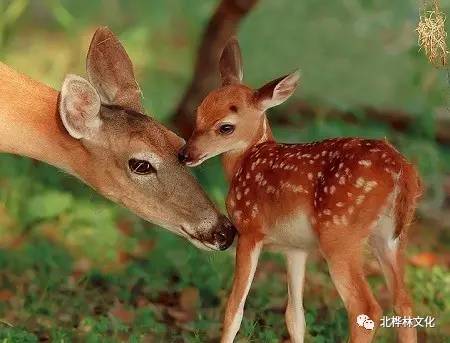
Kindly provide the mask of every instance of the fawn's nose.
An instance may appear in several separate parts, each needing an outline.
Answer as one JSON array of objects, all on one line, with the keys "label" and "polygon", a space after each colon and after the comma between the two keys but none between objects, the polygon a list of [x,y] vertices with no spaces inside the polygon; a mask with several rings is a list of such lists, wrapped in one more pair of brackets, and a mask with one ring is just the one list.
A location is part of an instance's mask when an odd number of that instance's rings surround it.
[{"label": "fawn's nose", "polygon": [[178,158],[179,162],[184,164],[185,163],[189,160],[189,155],[187,150],[187,146],[185,145],[179,150],[178,154]]},{"label": "fawn's nose", "polygon": [[233,242],[236,234],[236,230],[232,223],[231,223],[227,217],[221,216],[217,225],[217,227],[213,235],[214,240],[216,244],[220,250],[224,250],[228,248]]}]

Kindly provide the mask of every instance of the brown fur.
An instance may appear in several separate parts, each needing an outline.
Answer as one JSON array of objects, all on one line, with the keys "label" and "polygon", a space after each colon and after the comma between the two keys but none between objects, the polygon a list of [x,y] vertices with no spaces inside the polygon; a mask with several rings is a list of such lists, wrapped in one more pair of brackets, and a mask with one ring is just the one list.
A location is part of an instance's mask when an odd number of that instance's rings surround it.
[{"label": "brown fur", "polygon": [[423,188],[422,183],[415,168],[408,163],[405,163],[404,168],[401,172],[403,174],[399,181],[399,193],[396,202],[395,210],[396,214],[396,227],[395,234],[397,238],[401,234],[403,230],[407,230],[413,219],[418,200],[421,196],[423,192]]}]

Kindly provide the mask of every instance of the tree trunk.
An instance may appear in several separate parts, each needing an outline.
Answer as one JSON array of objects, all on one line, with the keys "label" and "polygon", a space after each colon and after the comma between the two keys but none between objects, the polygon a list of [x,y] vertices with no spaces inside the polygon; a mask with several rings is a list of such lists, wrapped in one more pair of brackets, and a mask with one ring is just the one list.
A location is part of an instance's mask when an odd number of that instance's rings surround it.
[{"label": "tree trunk", "polygon": [[198,50],[193,77],[175,112],[174,119],[175,124],[181,135],[186,138],[190,135],[192,130],[196,108],[207,93],[218,85],[218,63],[221,52],[225,44],[230,37],[235,35],[240,22],[250,11],[256,4],[259,0],[222,0],[216,9],[207,26]]}]

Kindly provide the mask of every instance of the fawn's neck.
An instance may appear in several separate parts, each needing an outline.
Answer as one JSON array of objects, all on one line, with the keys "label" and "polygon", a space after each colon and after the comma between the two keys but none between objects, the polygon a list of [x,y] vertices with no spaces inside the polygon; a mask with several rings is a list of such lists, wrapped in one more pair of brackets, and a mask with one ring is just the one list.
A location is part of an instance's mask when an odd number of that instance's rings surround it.
[{"label": "fawn's neck", "polygon": [[250,149],[254,146],[261,143],[274,140],[274,138],[265,113],[263,114],[261,122],[259,127],[256,133],[252,139],[246,147],[240,150],[235,150],[224,153],[222,158],[222,162],[226,177],[229,182],[236,172],[242,162],[242,160]]},{"label": "fawn's neck", "polygon": [[58,112],[58,91],[18,73],[0,62],[0,151],[25,156],[39,160],[55,166],[79,177],[83,178],[81,167],[87,162],[88,154],[79,141],[73,138],[67,133],[62,125]]}]

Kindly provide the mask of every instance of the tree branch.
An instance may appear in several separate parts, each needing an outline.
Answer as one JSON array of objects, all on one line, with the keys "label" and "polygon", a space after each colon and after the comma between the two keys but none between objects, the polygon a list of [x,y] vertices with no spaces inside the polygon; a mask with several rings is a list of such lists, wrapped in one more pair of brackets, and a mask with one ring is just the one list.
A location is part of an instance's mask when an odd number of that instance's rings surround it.
[{"label": "tree branch", "polygon": [[240,23],[256,4],[259,0],[222,0],[219,4],[209,22],[204,32],[203,37],[198,50],[193,77],[191,82],[183,96],[175,112],[174,119],[175,124],[182,136],[188,137],[192,130],[196,108],[207,93],[217,86],[218,82],[218,63],[221,51],[229,38],[235,34]]}]

